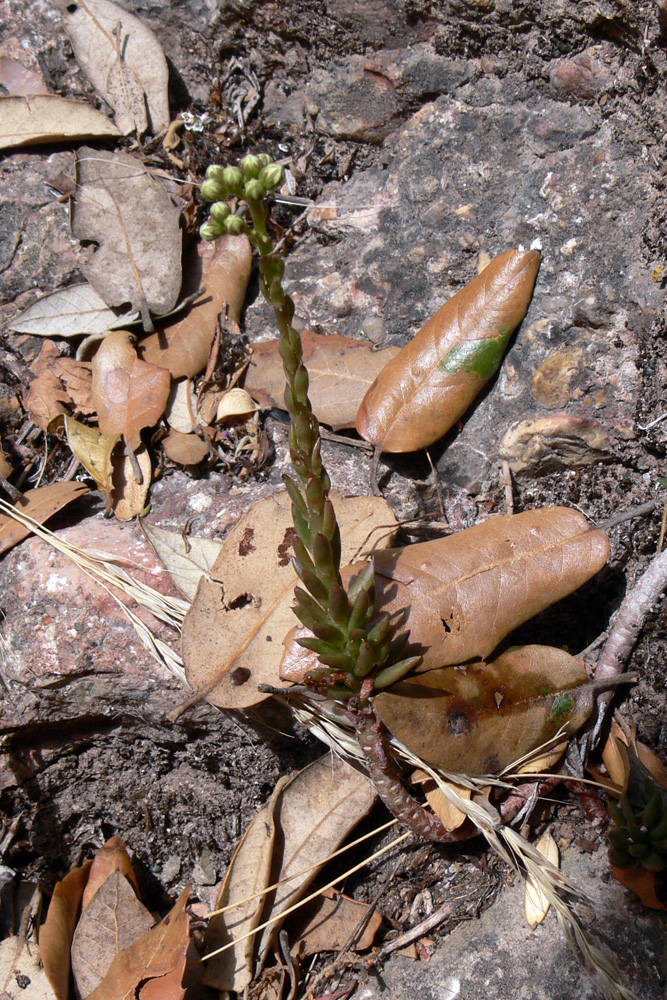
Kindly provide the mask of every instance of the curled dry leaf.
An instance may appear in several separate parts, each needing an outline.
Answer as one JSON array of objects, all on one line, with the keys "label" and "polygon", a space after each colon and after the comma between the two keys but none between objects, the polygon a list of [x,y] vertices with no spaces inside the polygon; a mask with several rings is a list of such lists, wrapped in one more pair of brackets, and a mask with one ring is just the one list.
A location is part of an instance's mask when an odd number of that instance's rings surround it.
[{"label": "curled dry leaf", "polygon": [[19,61],[8,55],[0,55],[0,83],[7,91],[10,96],[26,96],[36,94],[45,94],[49,92],[47,87],[40,73],[27,68]]},{"label": "curled dry leaf", "polygon": [[77,995],[86,998],[104,979],[115,955],[127,948],[153,927],[154,920],[150,912],[139,900],[134,889],[126,877],[118,869],[113,871],[95,893],[84,908],[73,937],[71,951],[72,974]]},{"label": "curled dry leaf", "polygon": [[88,102],[63,98],[56,95],[44,94],[27,96],[0,96],[0,149],[36,144],[59,142],[72,139],[87,140],[120,135],[119,130],[106,116],[92,107]]},{"label": "curled dry leaf", "polygon": [[[88,492],[88,488],[83,483],[71,482],[58,482],[26,491],[18,500],[15,506],[41,524],[45,523],[50,517],[72,501]],[[0,553],[6,551],[30,535],[30,529],[6,515],[0,515]]]},{"label": "curled dry leaf", "polygon": [[190,938],[186,905],[190,894],[187,887],[170,912],[159,924],[128,947],[114,956],[104,980],[89,996],[86,1000],[117,1000],[130,997],[139,1000],[182,1000],[185,992],[181,986]]},{"label": "curled dry leaf", "polygon": [[443,436],[463,414],[500,365],[510,337],[527,313],[540,263],[540,254],[536,251],[510,250],[492,260],[482,272],[448,301],[425,325],[412,340],[382,371],[368,391],[359,409],[356,426],[362,437],[389,452],[411,451],[428,446]]},{"label": "curled dry leaf", "polygon": [[250,395],[242,388],[236,387],[223,394],[218,405],[216,415],[216,422],[221,422],[244,416],[248,416],[257,410],[257,407]]},{"label": "curled dry leaf", "polygon": [[74,869],[60,882],[55,886],[44,924],[40,929],[39,942],[45,972],[58,1000],[69,1000],[70,964],[70,949],[85,887],[92,862],[87,860],[82,866]]},{"label": "curled dry leaf", "polygon": [[169,434],[162,442],[162,446],[165,453],[170,460],[184,466],[197,465],[210,455],[210,450],[206,441],[194,434],[185,434],[171,429]]},{"label": "curled dry leaf", "polygon": [[169,373],[164,369],[138,359],[130,334],[124,331],[115,331],[108,334],[101,344],[92,361],[92,401],[97,411],[100,430],[107,435],[122,435],[131,449],[137,450],[141,443],[140,433],[143,428],[154,425],[163,414],[169,395],[171,384]]},{"label": "curled dry leaf", "polygon": [[[184,621],[182,640],[182,652],[189,684],[216,705],[228,708],[243,708],[263,701],[268,695],[258,690],[259,683],[278,686],[283,637],[296,621],[292,611],[293,591],[298,579],[292,567],[294,530],[289,496],[284,492],[254,503],[224,540],[222,551],[208,578],[201,579],[193,604]],[[397,522],[385,500],[371,497],[343,498],[334,494],[332,500],[341,528],[343,561],[348,562],[374,546],[389,544]]]},{"label": "curled dry leaf", "polygon": [[112,454],[120,438],[119,434],[111,435],[101,434],[97,428],[86,426],[65,414],[64,421],[68,445],[74,455],[95,481],[98,487],[109,495],[113,487],[112,479],[113,473]]},{"label": "curled dry leaf", "polygon": [[301,898],[331,854],[339,847],[354,828],[368,813],[378,799],[375,788],[368,778],[331,752],[301,771],[285,786],[279,808],[276,859],[280,859],[278,869],[271,870],[272,883],[280,883],[266,901],[266,910],[274,922],[263,930],[258,949],[258,963],[263,964],[276,937],[287,909]]},{"label": "curled dry leaf", "polygon": [[651,909],[667,911],[667,906],[658,896],[656,892],[656,873],[649,871],[638,865],[623,867],[612,865],[612,872],[616,880],[625,887],[637,895],[644,905]]},{"label": "curled dry leaf", "polygon": [[181,235],[178,210],[174,207],[164,187],[145,170],[140,161],[126,154],[83,147],[77,153],[77,189],[72,206],[72,232],[79,240],[89,240],[99,244],[99,248],[81,270],[109,307],[118,307],[130,302],[133,308],[142,311],[145,328],[148,320],[147,310],[159,315],[169,312],[176,304],[181,284]]},{"label": "curled dry leaf", "polygon": [[216,561],[220,554],[223,544],[219,540],[187,535],[182,532],[173,532],[142,521],[141,527],[149,542],[164,565],[175,585],[189,601],[193,601],[202,575],[209,578]]},{"label": "curled dry leaf", "polygon": [[[367,391],[386,364],[400,353],[400,348],[392,346],[380,351],[374,350],[371,344],[336,334],[322,335],[305,329],[301,334],[303,346],[303,361],[309,373],[309,395],[314,412],[320,422],[330,425],[335,430],[354,427],[358,410]],[[278,339],[253,345],[252,361],[245,378],[244,385],[262,407],[275,407],[284,409],[284,397],[285,381]]]},{"label": "curled dry leaf", "polygon": [[262,922],[266,899],[262,893],[271,883],[276,826],[275,815],[288,777],[282,777],[278,782],[268,802],[255,816],[234,853],[216,901],[215,908],[234,907],[225,913],[210,918],[204,942],[204,955],[225,949],[206,962],[202,979],[203,984],[221,991],[231,990],[242,993],[255,976],[256,936],[245,937]]},{"label": "curled dry leaf", "polygon": [[144,360],[152,364],[168,369],[174,378],[192,378],[205,370],[214,340],[217,320],[226,302],[228,307],[228,317],[235,322],[239,322],[252,264],[252,250],[246,235],[233,236],[229,235],[212,242],[204,241],[197,247],[197,257],[188,268],[190,280],[206,287],[206,297],[191,307],[183,318],[162,330],[143,339],[139,349]]},{"label": "curled dry leaf", "polygon": [[[530,874],[526,880],[524,901],[526,920],[532,929],[543,921],[550,907],[550,902],[547,896]],[[550,832],[546,831],[535,846],[537,851],[544,856],[547,861],[558,869],[560,860],[558,847]]]},{"label": "curled dry leaf", "polygon": [[77,61],[99,95],[115,110],[118,125],[125,135],[134,129],[142,132],[146,127],[146,104],[150,117],[151,128],[154,133],[168,126],[170,121],[168,98],[168,66],[161,46],[155,35],[143,22],[123,8],[106,0],[53,0],[62,13],[63,24],[72,44]]},{"label": "curled dry leaf", "polygon": [[25,406],[33,422],[43,430],[48,431],[56,418],[67,413],[66,404],[70,402],[69,394],[54,371],[50,370],[41,370],[32,381],[25,400]]},{"label": "curled dry leaf", "polygon": [[196,397],[191,379],[179,379],[173,381],[170,393],[164,413],[164,418],[172,430],[182,434],[191,434],[197,426],[196,411]]},{"label": "curled dry leaf", "polygon": [[[590,530],[585,517],[573,509],[553,507],[493,518],[448,537],[401,548],[384,549],[375,553],[377,609],[394,612],[405,608],[405,627],[409,630],[412,649],[423,656],[416,673],[488,657],[512,630],[580,587],[604,566],[609,556],[609,542],[603,530]],[[316,657],[290,642],[280,673],[296,683],[318,663]]]},{"label": "curled dry leaf", "polygon": [[136,313],[127,312],[120,315],[117,310],[110,309],[102,298],[89,283],[67,287],[37,300],[9,323],[8,328],[14,331],[38,336],[67,338],[82,335],[100,334],[136,317]]},{"label": "curled dry leaf", "polygon": [[[550,741],[562,730],[567,736],[580,727],[592,712],[593,694],[583,662],[556,648],[543,646],[526,646],[507,651],[493,661],[446,667],[404,680],[376,696],[374,702],[376,712],[392,734],[426,762],[465,775],[497,774],[528,753]],[[563,743],[559,742],[544,766],[553,765],[562,752]]]},{"label": "curled dry leaf", "polygon": [[141,473],[141,481],[137,477],[135,464],[126,453],[123,460],[115,463],[112,474],[112,486],[110,494],[110,502],[116,516],[120,520],[130,520],[144,513],[146,509],[146,502],[151,480],[152,469],[151,458],[146,448],[143,444],[135,451],[135,460]]}]

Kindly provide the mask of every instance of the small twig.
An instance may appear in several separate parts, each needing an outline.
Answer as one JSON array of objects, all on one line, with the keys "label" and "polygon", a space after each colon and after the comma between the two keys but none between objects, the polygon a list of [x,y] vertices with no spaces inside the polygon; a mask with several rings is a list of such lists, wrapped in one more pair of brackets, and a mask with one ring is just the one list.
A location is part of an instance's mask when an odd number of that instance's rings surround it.
[{"label": "small twig", "polygon": [[646,425],[637,425],[639,430],[646,432],[653,427],[667,418],[667,411],[651,421]]},{"label": "small twig", "polygon": [[365,441],[360,439],[355,439],[336,433],[329,431],[324,428],[320,427],[320,434],[323,439],[357,448],[372,453],[374,449],[372,445]]},{"label": "small twig", "polygon": [[371,462],[370,473],[370,482],[372,494],[376,496],[382,496],[378,483],[378,468],[381,452],[381,447],[379,444],[375,446]]},{"label": "small twig", "polygon": [[434,484],[437,496],[441,516],[444,518],[445,522],[447,522],[447,517],[445,511],[438,475],[430,455],[428,448],[426,448],[425,453],[430,466],[433,477]]},{"label": "small twig", "polygon": [[667,527],[667,498],[666,498],[664,506],[661,528],[657,550],[658,555],[662,550],[665,536],[665,532]]},{"label": "small twig", "polygon": [[447,902],[431,914],[423,921],[383,946],[376,955],[379,960],[398,950],[407,946],[433,930],[450,917],[454,916],[454,906],[452,902]]},{"label": "small twig", "polygon": [[[596,666],[593,679],[598,680],[616,677],[622,673],[647,617],[667,585],[667,551],[663,551],[655,557],[639,580],[626,596],[622,603]],[[614,688],[601,693],[598,697],[593,722],[589,729],[587,740],[589,749],[597,744],[608,705],[613,698]]]},{"label": "small twig", "polygon": [[619,524],[631,519],[649,514],[653,512],[663,504],[662,500],[651,501],[615,515],[599,523],[597,526],[606,531]]},{"label": "small twig", "polygon": [[288,936],[286,930],[281,930],[278,936],[278,940],[282,957],[285,965],[290,982],[290,989],[285,1000],[294,1000],[296,993],[298,982],[298,977],[294,961],[291,954]]}]

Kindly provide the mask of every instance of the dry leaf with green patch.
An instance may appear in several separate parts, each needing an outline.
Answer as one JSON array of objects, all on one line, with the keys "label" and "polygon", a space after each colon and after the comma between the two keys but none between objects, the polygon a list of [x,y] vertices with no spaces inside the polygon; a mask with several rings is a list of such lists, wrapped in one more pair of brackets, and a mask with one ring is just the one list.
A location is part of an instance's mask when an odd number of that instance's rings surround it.
[{"label": "dry leaf with green patch", "polygon": [[[257,690],[260,683],[278,686],[283,637],[295,622],[292,608],[294,587],[299,581],[292,566],[294,530],[289,496],[284,491],[253,504],[224,540],[223,549],[209,577],[201,579],[193,604],[184,621],[182,640],[182,650],[188,681],[192,688],[220,707],[244,708],[264,700],[268,695]],[[372,497],[342,498],[334,493],[332,500],[341,529],[343,560],[347,562],[376,546],[389,544],[397,522],[385,500]]]},{"label": "dry leaf with green patch", "polygon": [[276,829],[275,816],[287,777],[282,777],[278,782],[269,800],[255,816],[235,851],[216,900],[215,909],[234,907],[225,913],[215,915],[209,921],[204,944],[204,955],[225,949],[206,962],[201,983],[221,991],[230,990],[242,993],[255,976],[255,936],[245,937],[261,923],[265,907],[264,891],[270,885]]},{"label": "dry leaf with green patch", "polygon": [[[83,483],[70,481],[66,482],[58,482],[26,491],[17,501],[15,506],[41,524],[45,523],[49,518],[69,503],[88,492],[88,488]],[[0,515],[0,553],[8,550],[31,534],[30,529],[7,515]]]},{"label": "dry leaf with green patch", "polygon": [[[131,520],[145,512],[149,487],[151,482],[152,468],[151,460],[146,446],[142,444],[134,453],[133,460],[126,452],[122,458],[114,464],[112,475],[111,490],[109,496],[110,504],[118,520]],[[137,465],[141,476],[137,477]]]},{"label": "dry leaf with green patch", "polygon": [[387,452],[405,452],[427,447],[443,436],[466,411],[474,399],[498,369],[511,336],[523,319],[529,306],[540,263],[540,254],[536,251],[510,250],[492,260],[483,271],[450,299],[422,328],[413,339],[382,371],[369,389],[359,409],[356,426],[361,436]]},{"label": "dry leaf with green patch", "polygon": [[[341,951],[355,931],[366,918],[370,909],[370,905],[358,901],[334,890],[330,889],[323,891],[319,897],[296,912],[290,924],[293,929],[289,938],[296,940],[290,952],[295,958],[299,959],[329,951]],[[382,916],[375,910],[370,917],[361,934],[354,942],[352,949],[357,952],[371,948],[382,923]]]},{"label": "dry leaf with green patch", "polygon": [[114,956],[104,980],[89,996],[86,1000],[118,1000],[124,998],[135,1000],[183,1000],[185,993],[181,983],[185,971],[187,952],[190,941],[189,924],[186,908],[190,888],[186,888],[170,912],[159,924],[128,947]]},{"label": "dry leaf with green patch", "polygon": [[82,335],[100,334],[136,317],[136,313],[128,312],[119,315],[119,311],[109,308],[104,300],[89,283],[70,286],[40,298],[20,313],[8,324],[8,328],[13,331],[38,336],[67,338]]},{"label": "dry leaf with green patch", "polygon": [[[387,363],[400,353],[400,348],[391,346],[381,351],[374,350],[373,345],[336,334],[322,335],[305,329],[301,334],[303,349],[303,363],[307,366],[309,377],[309,396],[313,410],[319,421],[329,425],[335,430],[354,427],[359,407],[371,385]],[[246,374],[244,385],[262,407],[284,409],[285,380],[282,360],[279,353],[279,340],[271,340],[253,345],[252,361]]]},{"label": "dry leaf with green patch", "polygon": [[142,21],[122,7],[106,0],[53,0],[62,13],[64,27],[70,39],[77,61],[97,92],[115,112],[117,124],[125,135],[135,129],[140,133],[146,129],[146,106],[149,114],[152,131],[156,133],[170,124],[168,96],[168,67],[164,53],[156,36]]},{"label": "dry leaf with green patch", "polygon": [[[543,921],[547,914],[550,907],[549,898],[533,877],[528,875],[525,885],[524,902],[526,919],[532,930]],[[536,849],[551,864],[558,869],[560,860],[558,847],[550,832],[546,831],[535,845]]]},{"label": "dry leaf with green patch", "polygon": [[[552,740],[562,730],[565,736],[570,735],[584,723],[592,711],[593,694],[583,662],[556,648],[543,646],[525,646],[505,652],[493,661],[446,667],[408,678],[379,693],[374,700],[375,711],[391,733],[424,761],[457,773],[472,775],[497,774],[531,751]],[[544,766],[552,766],[565,748],[561,740]]]},{"label": "dry leaf with green patch", "polygon": [[209,578],[216,561],[220,555],[223,544],[220,540],[187,535],[182,532],[174,532],[151,524],[143,520],[141,524],[142,531],[167,570],[174,584],[189,601],[193,602],[201,576]]},{"label": "dry leaf with green patch", "polygon": [[[406,610],[405,626],[410,632],[411,649],[423,657],[416,673],[489,656],[509,633],[547,607],[579,588],[605,565],[609,554],[609,542],[603,530],[591,530],[583,514],[568,508],[553,507],[496,517],[447,537],[401,548],[385,549],[374,554],[378,611]],[[308,670],[318,665],[317,657],[288,642],[280,674],[298,683]]]},{"label": "dry leaf with green patch", "polygon": [[170,460],[186,467],[198,464],[210,455],[210,449],[207,443],[196,434],[184,434],[172,429],[167,437],[163,439],[162,446],[165,453]]},{"label": "dry leaf with green patch", "polygon": [[100,489],[109,494],[113,487],[113,467],[112,454],[120,438],[118,434],[102,434],[97,428],[88,426],[64,414],[64,422],[68,445],[73,454],[92,477]]},{"label": "dry leaf with green patch", "polygon": [[246,235],[228,235],[214,241],[203,241],[198,245],[195,258],[187,265],[186,272],[195,290],[200,285],[205,286],[206,293],[203,299],[192,306],[180,320],[143,339],[139,347],[141,355],[146,362],[168,369],[174,378],[192,378],[206,369],[214,339],[218,318],[226,302],[228,309],[228,318],[235,323],[239,322],[252,266],[252,249]]},{"label": "dry leaf with green patch", "polygon": [[141,443],[140,433],[143,428],[155,425],[164,412],[171,388],[171,381],[168,371],[140,360],[133,345],[132,336],[125,331],[115,331],[108,334],[100,345],[92,361],[92,400],[98,416],[98,421],[101,432],[108,435],[122,435],[130,448],[137,450]]},{"label": "dry leaf with green patch", "polygon": [[154,919],[150,912],[138,899],[135,890],[122,872],[117,868],[105,880],[85,906],[74,933],[71,950],[72,973],[77,995],[87,997],[104,980],[114,956],[130,946],[153,927]]},{"label": "dry leaf with green patch", "polygon": [[58,1000],[69,1000],[70,966],[70,949],[89,872],[92,862],[87,860],[82,866],[74,869],[61,881],[56,883],[48,909],[46,919],[40,930],[39,937],[40,950],[45,972]]},{"label": "dry leaf with green patch", "polygon": [[120,135],[119,129],[102,113],[85,101],[73,100],[50,94],[24,96],[0,96],[0,149],[73,140],[88,140]]},{"label": "dry leaf with green patch", "polygon": [[287,910],[302,897],[332,852],[337,850],[357,824],[366,816],[377,800],[375,788],[368,778],[331,752],[300,771],[284,788],[277,818],[276,850],[274,856],[279,865],[271,873],[271,883],[280,883],[266,901],[266,910],[274,922],[263,930],[257,953],[260,966],[264,962],[278,933]]},{"label": "dry leaf with green patch", "polygon": [[77,153],[76,177],[77,187],[72,206],[72,233],[79,240],[95,242],[99,246],[87,263],[81,265],[82,272],[109,307],[120,307],[129,302],[133,308],[141,311],[145,328],[152,329],[147,312],[159,315],[169,312],[176,304],[181,286],[181,234],[178,211],[172,203],[164,187],[145,170],[140,160],[123,153],[112,153],[83,146]]}]

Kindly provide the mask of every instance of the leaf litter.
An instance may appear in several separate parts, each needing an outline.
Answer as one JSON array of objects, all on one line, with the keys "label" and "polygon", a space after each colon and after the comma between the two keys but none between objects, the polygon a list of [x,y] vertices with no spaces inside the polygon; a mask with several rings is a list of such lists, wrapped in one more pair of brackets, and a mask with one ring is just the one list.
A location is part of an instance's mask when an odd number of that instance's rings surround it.
[{"label": "leaf litter", "polygon": [[0,96],[0,149],[5,149],[30,145],[71,140],[87,140],[118,137],[120,133],[114,124],[101,112],[92,107],[88,102],[65,98],[50,94],[32,94],[27,96]]}]

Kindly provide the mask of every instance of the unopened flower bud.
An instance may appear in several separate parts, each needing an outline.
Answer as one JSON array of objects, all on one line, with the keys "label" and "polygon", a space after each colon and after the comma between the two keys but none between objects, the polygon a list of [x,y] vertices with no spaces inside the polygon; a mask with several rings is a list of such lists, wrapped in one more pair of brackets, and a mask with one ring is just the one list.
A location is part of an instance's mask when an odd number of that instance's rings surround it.
[{"label": "unopened flower bud", "polygon": [[230,215],[223,223],[225,232],[232,235],[238,235],[245,231],[245,224],[242,218],[236,215]]},{"label": "unopened flower bud", "polygon": [[258,179],[251,179],[244,185],[244,196],[246,200],[261,201],[265,196],[266,190],[263,184]]},{"label": "unopened flower bud", "polygon": [[203,199],[210,202],[214,202],[224,197],[224,192],[222,186],[217,180],[211,179],[207,179],[202,183],[201,190],[201,194]]},{"label": "unopened flower bud", "polygon": [[259,154],[258,158],[260,161],[262,167],[265,167],[272,163],[273,161],[272,157],[267,153]]},{"label": "unopened flower bud", "polygon": [[241,170],[237,167],[233,167],[229,166],[224,169],[223,174],[223,182],[225,187],[230,195],[240,196],[241,190],[243,183],[243,175]]},{"label": "unopened flower bud", "polygon": [[283,166],[277,163],[271,163],[263,168],[259,175],[259,179],[263,185],[267,190],[272,190],[279,186],[284,181],[284,170]]},{"label": "unopened flower bud", "polygon": [[209,166],[206,171],[206,180],[213,180],[222,185],[224,168],[220,165],[215,164]]},{"label": "unopened flower bud", "polygon": [[246,181],[253,179],[257,179],[262,168],[262,164],[259,157],[251,154],[244,157],[241,161],[241,167],[243,172],[243,176]]},{"label": "unopened flower bud", "polygon": [[208,240],[214,240],[218,238],[223,234],[224,230],[223,224],[210,219],[202,225],[199,230],[201,238]]},{"label": "unopened flower bud", "polygon": [[217,221],[222,222],[229,216],[231,211],[229,205],[224,201],[217,201],[211,205],[210,212],[211,217]]}]

